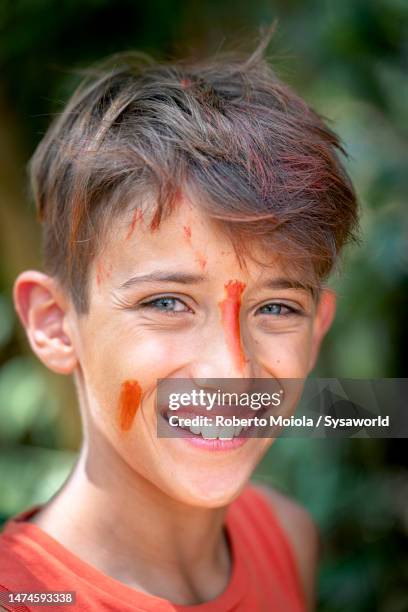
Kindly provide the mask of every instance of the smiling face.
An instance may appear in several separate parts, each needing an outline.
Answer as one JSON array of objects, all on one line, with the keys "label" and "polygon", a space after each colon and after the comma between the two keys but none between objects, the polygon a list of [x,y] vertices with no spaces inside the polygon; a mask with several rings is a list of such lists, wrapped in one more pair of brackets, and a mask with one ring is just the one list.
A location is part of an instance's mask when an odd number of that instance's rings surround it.
[{"label": "smiling face", "polygon": [[109,443],[131,468],[172,497],[188,503],[211,506],[226,503],[238,493],[270,444],[272,439],[247,438],[244,444],[223,452],[210,451],[188,443],[181,438],[157,438],[155,402],[158,379],[171,378],[199,379],[206,378],[281,377],[304,378],[313,365],[321,333],[320,314],[309,290],[291,287],[284,270],[273,266],[246,265],[245,272],[239,265],[235,254],[220,231],[195,208],[184,201],[171,216],[153,233],[144,226],[143,215],[137,212],[114,228],[91,273],[89,314],[75,318],[75,345],[89,420],[88,428],[98,428]]},{"label": "smiling face", "polygon": [[[90,306],[87,315],[78,315],[69,301],[64,314],[62,344],[65,362],[55,363],[56,338],[42,349],[37,348],[43,337],[37,328],[29,332],[30,341],[40,358],[51,368],[67,372],[75,357],[75,373],[85,416],[87,437],[91,448],[93,439],[103,439],[106,448],[120,456],[134,473],[146,479],[171,497],[187,504],[214,507],[229,503],[240,491],[270,444],[272,439],[249,438],[220,452],[177,438],[158,438],[155,404],[158,379],[181,378],[186,379],[305,378],[313,367],[321,340],[330,324],[334,313],[334,297],[330,291],[323,291],[317,304],[310,291],[299,286],[273,259],[264,266],[249,261],[241,268],[234,251],[222,231],[186,200],[154,231],[148,229],[140,210],[115,223],[90,271]],[[25,304],[41,293],[37,289],[28,296],[29,272],[16,282],[16,303],[25,325],[45,325],[43,314],[24,315]],[[88,456],[94,470],[105,470],[104,457],[98,452]],[[57,337],[55,321],[49,333]],[[50,312],[45,320],[52,320]]]}]

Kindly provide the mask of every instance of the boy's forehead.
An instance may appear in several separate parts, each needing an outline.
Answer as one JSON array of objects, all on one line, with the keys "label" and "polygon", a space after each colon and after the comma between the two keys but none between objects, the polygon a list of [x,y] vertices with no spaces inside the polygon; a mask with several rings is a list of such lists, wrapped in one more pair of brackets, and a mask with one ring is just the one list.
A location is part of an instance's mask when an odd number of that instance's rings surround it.
[{"label": "boy's forehead", "polygon": [[125,283],[136,274],[158,273],[161,269],[196,273],[206,279],[214,273],[225,272],[260,283],[269,278],[282,288],[293,286],[299,288],[308,287],[296,267],[272,246],[267,256],[264,249],[259,249],[259,261],[244,256],[240,262],[229,237],[223,232],[221,227],[213,221],[195,205],[185,199],[179,201],[175,209],[153,230],[150,226],[152,214],[146,207],[135,205],[111,225],[102,251],[98,260],[102,264],[110,264],[120,277],[121,282]]},{"label": "boy's forehead", "polygon": [[129,257],[132,253],[136,258],[143,259],[155,254],[166,254],[192,250],[193,245],[199,245],[203,247],[210,243],[216,243],[224,246],[225,251],[232,249],[227,237],[220,230],[199,208],[194,206],[185,200],[180,200],[174,210],[164,218],[156,228],[151,229],[152,213],[146,205],[136,205],[129,210],[112,224],[106,238],[104,249],[106,254]]}]

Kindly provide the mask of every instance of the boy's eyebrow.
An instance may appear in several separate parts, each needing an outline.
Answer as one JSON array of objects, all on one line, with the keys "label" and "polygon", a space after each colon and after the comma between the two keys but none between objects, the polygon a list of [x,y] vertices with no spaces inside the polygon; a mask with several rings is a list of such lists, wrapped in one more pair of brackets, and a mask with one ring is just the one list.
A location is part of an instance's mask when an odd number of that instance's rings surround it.
[{"label": "boy's eyebrow", "polygon": [[272,289],[301,289],[310,292],[314,292],[311,286],[296,280],[291,279],[282,277],[283,278],[267,279],[263,285],[264,287]]},{"label": "boy's eyebrow", "polygon": [[[207,277],[203,275],[192,273],[176,272],[154,271],[153,272],[132,277],[122,284],[118,289],[126,289],[134,286],[140,283],[159,282],[169,282],[183,284],[197,284],[205,281]],[[312,287],[299,281],[287,278],[281,277],[266,280],[262,285],[266,288],[273,289],[301,289],[309,292],[313,292]]]},{"label": "boy's eyebrow", "polygon": [[168,282],[184,284],[196,284],[205,281],[206,277],[203,275],[191,273],[155,271],[150,273],[132,277],[122,284],[118,289],[126,289],[131,287],[140,283],[159,282]]}]

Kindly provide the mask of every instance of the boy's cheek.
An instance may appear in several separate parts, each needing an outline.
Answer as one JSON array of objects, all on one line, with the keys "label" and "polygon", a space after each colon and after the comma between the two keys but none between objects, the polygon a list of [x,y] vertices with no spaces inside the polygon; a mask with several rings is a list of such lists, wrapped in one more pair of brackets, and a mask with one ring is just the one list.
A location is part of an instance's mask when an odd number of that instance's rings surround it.
[{"label": "boy's cheek", "polygon": [[[197,347],[191,337],[188,343],[185,337],[168,334],[157,335],[150,330],[129,330],[128,326],[120,328],[107,319],[102,322],[95,319],[92,325],[84,326],[81,336],[80,360],[88,395],[89,408],[98,423],[104,422],[106,426],[118,432],[128,431],[132,428],[143,401],[144,423],[150,416],[154,419],[154,407],[157,379],[174,376],[188,377],[191,363],[197,360]],[[249,357],[255,365],[253,375],[256,376],[260,366],[263,372],[273,377],[302,378],[307,374],[307,366],[309,362],[311,333],[308,327],[291,334],[261,335],[252,343]]]},{"label": "boy's cheek", "polygon": [[298,332],[288,334],[265,336],[257,341],[256,346],[257,360],[264,370],[272,376],[276,376],[288,378],[301,378],[306,377],[309,364],[312,344],[311,339],[311,329],[305,329]]},{"label": "boy's cheek", "polygon": [[144,408],[153,413],[157,379],[168,377],[183,364],[178,358],[178,354],[173,342],[169,340],[165,342],[154,338],[140,336],[136,339],[116,337],[110,334],[110,341],[101,341],[92,348],[91,342],[83,353],[83,361],[81,365],[84,373],[86,387],[91,391],[92,403],[92,409],[97,417],[110,422],[115,428],[124,429],[129,429],[129,422],[135,417],[143,396]]}]

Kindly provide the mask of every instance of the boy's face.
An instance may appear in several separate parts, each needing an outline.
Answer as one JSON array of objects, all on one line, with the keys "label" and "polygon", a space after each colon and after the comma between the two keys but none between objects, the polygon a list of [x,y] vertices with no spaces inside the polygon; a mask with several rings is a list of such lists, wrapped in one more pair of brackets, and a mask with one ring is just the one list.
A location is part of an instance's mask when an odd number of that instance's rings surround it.
[{"label": "boy's face", "polygon": [[[136,472],[173,498],[193,505],[214,506],[226,504],[238,493],[271,443],[271,439],[247,438],[244,444],[220,451],[194,445],[185,438],[158,438],[155,404],[157,379],[175,378],[194,379],[247,378],[305,378],[313,367],[320,343],[334,316],[334,298],[332,292],[324,290],[317,305],[310,292],[300,288],[284,287],[283,279],[289,280],[284,267],[259,265],[248,261],[246,269],[241,268],[231,246],[223,234],[194,207],[183,201],[174,213],[152,233],[139,212],[117,221],[90,271],[90,306],[88,314],[79,316],[49,278],[37,273],[23,273],[17,281],[15,292],[17,308],[27,329],[31,344],[41,359],[52,369],[62,372],[75,371],[86,415],[89,442],[99,437]],[[36,315],[36,310],[53,300],[51,324],[47,323],[47,317]],[[96,453],[94,469],[105,470],[104,456]],[[65,359],[59,361],[55,351],[65,350]],[[45,351],[46,337],[53,336]]]}]

